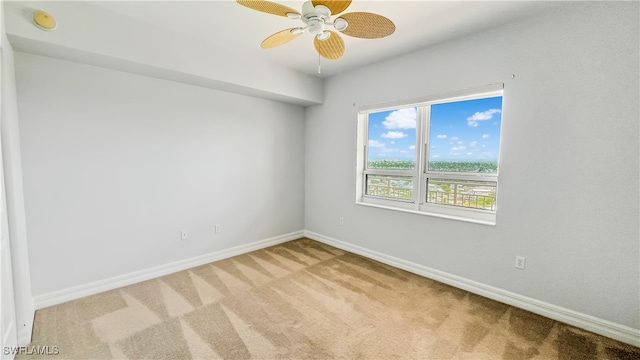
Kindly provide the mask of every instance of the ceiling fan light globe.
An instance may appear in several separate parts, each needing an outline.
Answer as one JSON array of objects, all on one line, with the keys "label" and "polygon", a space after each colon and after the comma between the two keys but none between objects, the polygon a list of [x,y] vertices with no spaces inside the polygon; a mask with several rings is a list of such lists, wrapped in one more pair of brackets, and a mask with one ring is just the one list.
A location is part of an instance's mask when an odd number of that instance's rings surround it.
[{"label": "ceiling fan light globe", "polygon": [[341,18],[337,18],[334,22],[334,27],[337,31],[341,31],[345,30],[348,26],[348,22],[345,19]]},{"label": "ceiling fan light globe", "polygon": [[301,15],[297,13],[288,13],[286,14],[289,19],[296,20],[301,18]]},{"label": "ceiling fan light globe", "polygon": [[330,37],[331,33],[329,31],[325,31],[317,35],[317,38],[320,40],[326,40]]},{"label": "ceiling fan light globe", "polygon": [[316,20],[312,20],[308,22],[308,28],[310,33],[316,35],[320,34],[323,32],[324,28],[324,23],[320,21]]},{"label": "ceiling fan light globe", "polygon": [[315,9],[321,16],[325,17],[329,17],[331,16],[331,12],[329,8],[323,5],[318,5],[314,7],[316,8]]},{"label": "ceiling fan light globe", "polygon": [[297,35],[302,34],[304,32],[304,28],[293,28],[292,30],[291,28],[291,33]]}]

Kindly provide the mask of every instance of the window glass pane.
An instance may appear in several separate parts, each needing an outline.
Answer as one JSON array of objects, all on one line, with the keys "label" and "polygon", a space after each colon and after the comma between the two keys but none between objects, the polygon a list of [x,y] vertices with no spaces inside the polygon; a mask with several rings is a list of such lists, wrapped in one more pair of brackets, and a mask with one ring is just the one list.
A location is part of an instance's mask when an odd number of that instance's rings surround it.
[{"label": "window glass pane", "polygon": [[415,168],[416,120],[418,110],[414,107],[401,109],[369,113],[368,128],[367,167],[374,169],[395,169],[410,170]]},{"label": "window glass pane", "polygon": [[429,149],[428,170],[432,171],[497,173],[501,123],[502,103],[502,96],[437,104],[431,106],[429,142]]},{"label": "window glass pane", "polygon": [[450,180],[452,179],[427,179],[428,188],[426,198],[427,203],[431,203],[479,209],[495,211],[496,189],[497,183],[492,181]]},{"label": "window glass pane", "polygon": [[405,200],[413,200],[413,177],[409,176],[394,176],[372,175],[367,175],[366,195]]}]

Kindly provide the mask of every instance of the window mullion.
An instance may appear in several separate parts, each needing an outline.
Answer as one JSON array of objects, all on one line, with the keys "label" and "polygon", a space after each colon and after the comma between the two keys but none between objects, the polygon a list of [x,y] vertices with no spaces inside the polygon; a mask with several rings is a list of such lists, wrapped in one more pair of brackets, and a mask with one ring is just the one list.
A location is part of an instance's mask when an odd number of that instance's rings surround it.
[{"label": "window mullion", "polygon": [[425,185],[423,183],[423,177],[422,175],[425,171],[426,160],[428,155],[427,148],[427,138],[425,134],[427,134],[429,128],[428,119],[429,109],[428,105],[418,106],[416,137],[416,159],[415,178],[414,185],[416,188],[414,200],[418,209],[424,198]]},{"label": "window mullion", "polygon": [[368,168],[368,156],[369,146],[368,142],[369,136],[369,113],[362,115],[363,117],[362,121],[364,122],[364,126],[363,147],[363,170],[367,170]]},{"label": "window mullion", "polygon": [[427,171],[423,174],[427,178],[441,179],[464,180],[490,181],[498,181],[498,176],[494,174],[470,173],[448,173]]},{"label": "window mullion", "polygon": [[392,176],[403,176],[405,177],[410,176],[414,176],[414,172],[413,170],[409,170],[387,169],[368,169],[364,171],[365,176],[366,175],[371,175]]}]

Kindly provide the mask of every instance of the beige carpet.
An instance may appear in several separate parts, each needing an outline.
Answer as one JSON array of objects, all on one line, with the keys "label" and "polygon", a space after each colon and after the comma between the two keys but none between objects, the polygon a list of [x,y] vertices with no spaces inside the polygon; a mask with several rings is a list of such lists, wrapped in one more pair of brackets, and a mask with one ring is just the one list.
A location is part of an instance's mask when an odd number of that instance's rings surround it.
[{"label": "beige carpet", "polygon": [[37,311],[32,346],[57,347],[58,356],[19,355],[17,359],[208,359],[213,358],[236,359],[600,359],[640,359],[639,349],[388,266],[308,239],[301,239],[283,244]]}]

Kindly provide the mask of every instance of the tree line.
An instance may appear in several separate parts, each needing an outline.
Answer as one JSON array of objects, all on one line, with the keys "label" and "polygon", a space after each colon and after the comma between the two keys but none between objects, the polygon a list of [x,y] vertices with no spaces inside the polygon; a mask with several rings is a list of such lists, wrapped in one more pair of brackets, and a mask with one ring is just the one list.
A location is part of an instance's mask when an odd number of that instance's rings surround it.
[{"label": "tree line", "polygon": [[[498,165],[497,161],[429,161],[429,171],[460,172],[474,172],[495,173],[498,169]],[[375,169],[386,169],[407,170],[411,170],[415,169],[415,162],[410,160],[390,160],[385,159],[381,160],[373,160],[368,162],[368,168]]]}]

